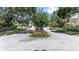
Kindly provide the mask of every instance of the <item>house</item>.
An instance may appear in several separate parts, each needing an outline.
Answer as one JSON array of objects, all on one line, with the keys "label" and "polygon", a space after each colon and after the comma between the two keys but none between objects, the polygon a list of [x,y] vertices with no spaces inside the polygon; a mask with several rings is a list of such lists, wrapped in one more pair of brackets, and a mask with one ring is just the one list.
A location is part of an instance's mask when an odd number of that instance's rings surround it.
[{"label": "house", "polygon": [[78,15],[74,15],[76,16],[72,16],[69,20],[69,22],[64,24],[64,28],[66,29],[70,29],[79,30],[79,19]]},{"label": "house", "polygon": [[79,24],[79,18],[77,13],[76,15],[72,16],[69,21],[69,23],[74,24]]}]

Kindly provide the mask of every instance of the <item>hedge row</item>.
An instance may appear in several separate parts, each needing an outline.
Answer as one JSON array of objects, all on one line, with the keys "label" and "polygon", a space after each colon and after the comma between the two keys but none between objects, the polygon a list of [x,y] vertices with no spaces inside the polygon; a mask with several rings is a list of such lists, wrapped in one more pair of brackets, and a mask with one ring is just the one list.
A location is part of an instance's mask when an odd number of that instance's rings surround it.
[{"label": "hedge row", "polygon": [[64,26],[65,29],[68,29],[79,30],[79,24],[75,24],[65,23]]}]

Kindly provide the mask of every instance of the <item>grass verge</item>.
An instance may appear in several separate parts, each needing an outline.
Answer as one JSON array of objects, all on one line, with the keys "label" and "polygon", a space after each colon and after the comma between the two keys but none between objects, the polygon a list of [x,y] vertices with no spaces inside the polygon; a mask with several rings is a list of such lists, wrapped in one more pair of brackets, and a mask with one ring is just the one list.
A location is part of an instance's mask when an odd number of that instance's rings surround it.
[{"label": "grass verge", "polygon": [[55,31],[51,31],[54,32],[63,33],[71,35],[75,35],[79,34],[79,30],[75,30],[71,29],[67,30],[63,28],[61,29],[59,29]]}]

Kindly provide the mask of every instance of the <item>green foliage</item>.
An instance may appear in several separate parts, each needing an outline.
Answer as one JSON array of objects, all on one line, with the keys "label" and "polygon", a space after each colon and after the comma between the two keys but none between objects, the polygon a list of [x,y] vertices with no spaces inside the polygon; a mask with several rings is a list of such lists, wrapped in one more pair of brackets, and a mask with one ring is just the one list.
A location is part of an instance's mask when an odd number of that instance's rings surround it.
[{"label": "green foliage", "polygon": [[35,26],[39,27],[44,26],[48,24],[48,14],[46,12],[40,11],[42,12],[37,12],[35,18],[34,22]]},{"label": "green foliage", "polygon": [[18,19],[17,21],[19,24],[28,26],[30,20],[28,19]]},{"label": "green foliage", "polygon": [[56,32],[61,33],[65,33],[67,31],[65,30],[55,30],[57,31],[53,31]]},{"label": "green foliage", "polygon": [[70,35],[78,35],[79,34],[79,30],[70,29],[66,29],[62,28],[63,29],[59,29],[53,32],[64,33]]},{"label": "green foliage", "polygon": [[72,11],[72,8],[68,7],[60,7],[58,11],[58,13],[57,13],[60,18],[65,18],[70,16],[70,12]]},{"label": "green foliage", "polygon": [[[71,16],[75,15],[76,13],[78,13],[78,15],[79,15],[79,8],[78,7],[59,7],[59,9],[53,12],[53,14],[51,15],[51,20],[52,20],[52,22],[56,22],[58,24],[59,27],[63,27],[65,23],[68,23]],[[78,17],[79,17],[79,16]]]},{"label": "green foliage", "polygon": [[50,17],[52,21],[56,21],[60,20],[60,18],[57,13],[58,13],[58,11],[54,11],[50,16]]},{"label": "green foliage", "polygon": [[55,26],[59,27],[63,27],[64,25],[64,23],[68,22],[67,18],[63,18],[65,19],[59,17],[58,14],[58,10],[57,10],[55,11],[54,11],[50,18],[51,18],[52,25],[53,24],[58,24]]},{"label": "green foliage", "polygon": [[[13,28],[17,27],[15,25],[15,20],[16,22],[18,18],[19,20],[20,16],[23,20],[25,16],[29,16],[27,17],[32,18],[33,14],[35,14],[36,10],[36,8],[32,7],[28,8],[30,7],[3,7],[1,8],[0,9],[0,26],[10,28],[8,27]],[[24,20],[25,23],[28,23],[28,21]],[[21,22],[22,22],[22,21],[21,20]]]},{"label": "green foliage", "polygon": [[53,21],[54,22],[50,21],[49,24],[50,28],[53,27],[58,27],[58,26],[57,22]]},{"label": "green foliage", "polygon": [[15,7],[14,9],[16,14],[23,16],[28,15],[32,16],[33,15],[36,13],[36,9],[38,8],[32,7]]}]

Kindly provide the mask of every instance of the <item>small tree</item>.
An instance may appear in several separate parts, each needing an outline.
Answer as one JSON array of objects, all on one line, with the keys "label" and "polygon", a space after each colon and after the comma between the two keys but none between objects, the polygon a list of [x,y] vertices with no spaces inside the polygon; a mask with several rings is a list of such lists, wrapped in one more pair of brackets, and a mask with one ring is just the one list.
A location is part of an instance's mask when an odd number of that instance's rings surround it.
[{"label": "small tree", "polygon": [[36,13],[34,22],[36,29],[34,30],[39,31],[44,31],[43,28],[45,26],[48,24],[48,16],[47,12],[41,11],[40,11]]}]

